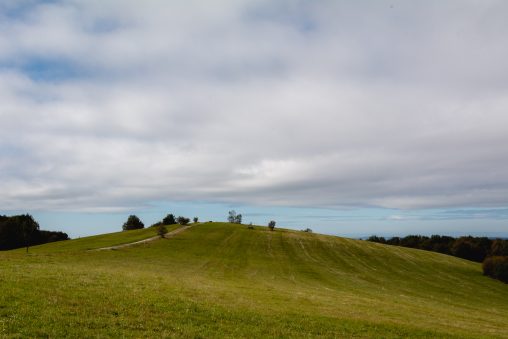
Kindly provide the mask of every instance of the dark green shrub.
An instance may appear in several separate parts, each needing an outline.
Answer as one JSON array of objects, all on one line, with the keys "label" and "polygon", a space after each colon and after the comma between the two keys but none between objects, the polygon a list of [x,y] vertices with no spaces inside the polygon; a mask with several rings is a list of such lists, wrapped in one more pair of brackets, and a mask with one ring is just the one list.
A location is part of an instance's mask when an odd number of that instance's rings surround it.
[{"label": "dark green shrub", "polygon": [[122,227],[124,231],[127,230],[141,229],[144,228],[144,224],[143,223],[138,217],[134,215],[130,215],[128,218],[128,219],[123,225],[123,227]]}]

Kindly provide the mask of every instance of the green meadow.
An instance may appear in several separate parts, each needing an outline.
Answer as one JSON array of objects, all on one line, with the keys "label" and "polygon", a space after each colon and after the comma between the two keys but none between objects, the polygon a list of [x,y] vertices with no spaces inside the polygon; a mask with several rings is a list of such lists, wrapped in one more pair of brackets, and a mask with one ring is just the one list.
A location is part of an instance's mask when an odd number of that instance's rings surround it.
[{"label": "green meadow", "polygon": [[128,231],[43,245],[31,248],[28,254],[22,249],[0,253],[0,338],[34,337],[49,338],[96,337],[153,337],[222,338],[284,337],[453,338],[508,338],[508,285],[482,276],[480,264],[432,252],[389,246],[358,240],[280,229],[271,232],[265,226],[249,229],[245,226],[214,222],[199,224],[172,237],[116,250],[93,251],[98,248],[131,242],[155,236],[155,229]]}]

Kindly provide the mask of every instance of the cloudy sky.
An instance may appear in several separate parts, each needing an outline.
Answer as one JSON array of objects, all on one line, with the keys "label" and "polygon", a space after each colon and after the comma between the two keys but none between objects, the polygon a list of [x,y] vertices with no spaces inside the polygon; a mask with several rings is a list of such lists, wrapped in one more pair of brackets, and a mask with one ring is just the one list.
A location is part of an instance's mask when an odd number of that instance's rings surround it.
[{"label": "cloudy sky", "polygon": [[78,0],[59,1],[3,0],[0,4],[0,214],[33,213],[44,228],[63,229],[74,236],[117,230],[130,212],[140,214],[148,225],[170,212],[220,221],[232,207],[243,213],[245,221],[264,223],[273,218],[283,226],[347,235],[430,233],[457,233],[508,234],[508,2],[504,1],[300,1],[242,0],[192,1]]}]

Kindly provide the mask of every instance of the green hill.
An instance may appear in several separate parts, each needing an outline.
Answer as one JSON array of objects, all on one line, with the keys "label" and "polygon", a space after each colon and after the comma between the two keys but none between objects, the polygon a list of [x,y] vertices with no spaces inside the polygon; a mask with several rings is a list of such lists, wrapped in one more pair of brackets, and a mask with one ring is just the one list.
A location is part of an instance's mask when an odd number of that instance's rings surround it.
[{"label": "green hill", "polygon": [[[508,285],[482,276],[479,264],[440,254],[411,249],[387,246],[363,241],[278,229],[272,232],[261,226],[249,231],[245,226],[222,223],[205,223],[193,227],[171,238],[118,250],[91,251],[87,249],[130,242],[133,233],[125,232],[44,245],[32,249],[28,255],[21,250],[0,252],[0,337],[328,337],[508,337]],[[136,239],[153,236],[154,229],[136,232]]]}]

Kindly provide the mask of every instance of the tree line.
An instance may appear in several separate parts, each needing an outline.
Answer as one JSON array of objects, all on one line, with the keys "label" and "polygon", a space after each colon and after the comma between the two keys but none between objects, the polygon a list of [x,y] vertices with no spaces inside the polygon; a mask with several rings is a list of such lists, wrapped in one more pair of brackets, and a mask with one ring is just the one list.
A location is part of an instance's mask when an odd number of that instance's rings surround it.
[{"label": "tree line", "polygon": [[477,262],[482,262],[483,271],[485,275],[489,276],[502,281],[508,283],[508,240],[504,239],[493,239],[486,237],[480,237],[464,236],[456,238],[448,236],[433,235],[429,237],[420,235],[411,235],[404,237],[396,237],[388,238],[380,237],[373,235],[366,240],[384,244],[420,249],[437,252],[454,256]]},{"label": "tree line", "polygon": [[394,237],[386,239],[384,237],[372,236],[367,239],[369,241],[398,246],[421,249],[451,255],[473,261],[482,262],[487,256],[508,256],[508,240],[500,239],[492,239],[485,237],[480,237],[464,236],[457,238],[447,236],[433,235],[429,237],[420,235],[410,235],[405,237]]},{"label": "tree line", "polygon": [[60,232],[41,230],[40,229],[39,225],[32,216],[28,214],[11,216],[0,215],[0,250],[8,250],[25,247],[26,247],[28,251],[28,247],[46,243],[70,239],[66,233]]}]

